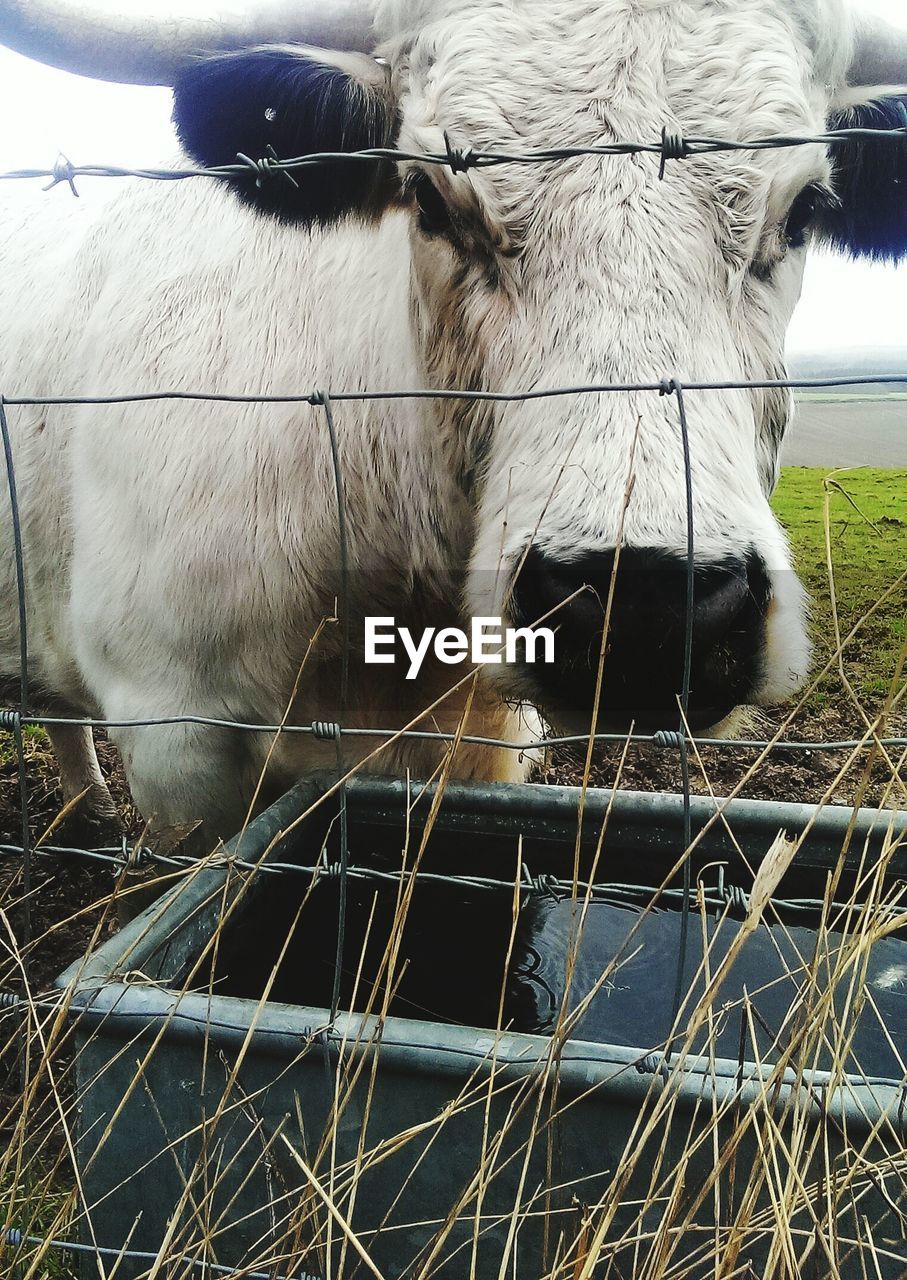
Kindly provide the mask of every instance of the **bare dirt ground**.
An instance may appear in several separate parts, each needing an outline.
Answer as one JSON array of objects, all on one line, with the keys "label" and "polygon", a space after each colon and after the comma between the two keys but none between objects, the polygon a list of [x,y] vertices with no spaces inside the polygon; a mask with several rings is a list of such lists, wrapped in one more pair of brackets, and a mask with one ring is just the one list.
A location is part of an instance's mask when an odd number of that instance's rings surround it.
[{"label": "bare dirt ground", "polygon": [[[30,978],[38,990],[46,989],[65,966],[82,955],[94,938],[102,918],[111,917],[102,927],[105,934],[117,926],[107,907],[115,882],[114,867],[69,856],[41,854],[35,854],[31,895],[31,935],[34,941],[30,957]],[[29,826],[33,844],[49,829],[64,807],[56,763],[42,734],[28,734],[26,744]],[[0,762],[0,844],[21,845],[22,835],[18,765],[11,751],[7,751]],[[7,905],[16,936],[23,937],[24,907],[20,859],[14,855],[4,855],[0,864],[0,903]],[[117,753],[98,733],[99,758],[130,832],[137,833],[140,828]],[[79,849],[86,841],[86,828],[72,819],[50,833],[49,843]]]},{"label": "bare dirt ground", "polygon": [[[875,761],[866,777],[866,753],[860,754],[849,764],[850,752],[774,750],[765,760],[757,750],[703,747],[692,761],[691,789],[697,794],[736,795],[754,799],[801,803],[853,804],[861,797],[863,804],[894,804],[895,797],[890,788],[892,770],[881,758]],[[681,788],[681,772],[678,753],[649,747],[630,747],[621,770],[622,748],[596,752],[590,777],[591,785],[609,788],[617,783],[626,790],[679,792]],[[803,740],[848,740],[863,733],[852,720],[830,710],[813,719],[810,731],[803,734]],[[563,751],[538,779],[561,785],[581,785],[586,759],[574,752]]]}]

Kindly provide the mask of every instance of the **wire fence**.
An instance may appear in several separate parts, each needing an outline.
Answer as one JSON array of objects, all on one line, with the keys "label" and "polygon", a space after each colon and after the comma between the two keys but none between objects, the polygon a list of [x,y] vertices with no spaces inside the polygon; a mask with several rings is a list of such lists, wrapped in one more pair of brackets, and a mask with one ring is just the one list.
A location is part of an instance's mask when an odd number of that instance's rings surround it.
[{"label": "wire fence", "polygon": [[[654,901],[683,909],[688,890],[609,881],[568,880],[553,874],[532,875],[525,866],[518,887],[531,900],[572,901],[577,894],[588,902],[637,906],[642,909]],[[313,883],[349,880],[401,889],[410,880],[409,872],[384,870],[368,865],[332,863],[326,857],[312,866],[301,862],[251,861],[238,856],[213,854],[202,863],[209,870],[222,867],[259,876],[293,876]],[[107,865],[116,876],[149,863],[171,870],[198,869],[202,860],[188,855],[163,854],[149,847],[129,848],[124,840],[123,845],[87,850],[77,847],[43,845],[38,852],[57,858],[86,858]],[[714,884],[701,884],[697,900],[708,911],[737,918],[745,918],[750,906],[750,895],[739,885],[725,882],[723,865]],[[472,890],[513,895],[515,881],[466,873],[444,873],[421,870],[415,873],[419,883],[455,890]],[[838,917],[848,912],[848,903],[816,898],[774,897],[775,909],[815,920],[826,907]],[[20,856],[20,846],[0,844],[0,856]],[[901,917],[898,910],[893,907],[881,912],[899,924]]]},{"label": "wire fence", "polygon": [[[76,393],[36,397],[17,387],[0,393],[0,419],[13,532],[20,660],[20,705],[0,710],[0,729],[14,734],[22,825],[21,844],[0,844],[0,855],[22,859],[22,998],[30,1000],[29,963],[34,856],[23,729],[30,726],[108,729],[189,725],[254,734],[301,736],[336,745],[340,819],[339,862],[305,865],[250,862],[232,855],[229,866],[252,875],[287,875],[336,882],[341,888],[329,1027],[333,1027],[340,1012],[348,883],[357,880],[403,888],[405,873],[354,865],[350,857],[342,742],[347,739],[420,742],[505,749],[522,754],[541,748],[590,745],[590,735],[554,735],[517,742],[485,736],[411,728],[352,727],[346,724],[349,695],[350,554],[347,498],[333,415],[333,403],[436,400],[495,404],[647,392],[676,401],[678,433],[683,451],[686,539],[682,686],[678,691],[678,728],[649,734],[592,733],[594,743],[647,745],[677,753],[680,760],[684,851],[692,846],[690,752],[706,746],[724,751],[851,752],[907,749],[907,737],[883,736],[874,724],[862,738],[820,741],[791,740],[782,733],[762,739],[696,737],[689,728],[693,648],[696,537],[687,394],[742,390],[805,390],[876,386],[907,387],[907,373],[848,377],[684,382],[667,372],[661,381],[542,387],[515,393],[424,388],[377,391],[342,387],[280,395],[171,390],[87,396]],[[322,410],[330,443],[341,563],[340,617],[343,661],[338,699],[339,720],[302,724],[258,724],[193,715],[127,720],[41,714],[31,703],[26,567],[9,408],[127,405],[154,401],[176,401],[263,405],[306,404]],[[657,142],[629,141],[594,147],[567,147],[518,153],[454,147],[448,138],[444,153],[410,153],[382,148],[350,153],[320,152],[289,159],[238,157],[235,164],[209,168],[133,168],[74,164],[62,156],[52,168],[21,169],[0,174],[0,181],[48,179],[50,188],[64,183],[77,195],[76,180],[127,177],[149,181],[220,180],[254,177],[257,183],[292,181],[319,164],[417,164],[448,167],[454,174],[503,165],[558,165],[572,160],[650,154],[660,159],[659,178],[664,180],[668,166],[712,154],[806,147],[835,148],[861,141],[907,143],[907,127],[887,130],[843,129],[807,137],[778,136],[738,141],[681,135],[667,128]],[[525,874],[521,889],[527,894],[637,904],[654,893],[681,910],[682,924],[674,981],[672,1024],[677,1022],[683,1005],[693,898],[690,856],[682,859],[682,886],[649,891],[638,886]],[[118,874],[148,862],[176,872],[199,866],[197,858],[163,853],[140,843],[130,849],[124,839],[122,847],[79,848],[54,842],[39,851],[61,859],[85,858],[108,866]],[[25,1245],[157,1264],[159,1254],[30,1234],[11,1227],[5,1231],[4,1243],[15,1250]],[[422,883],[512,893],[515,884],[492,876],[435,874],[419,869]],[[718,888],[701,891],[701,903],[716,911],[748,915],[750,896],[719,878]],[[227,1276],[240,1273],[216,1263],[176,1253],[168,1261],[187,1270]],[[791,911],[813,917],[829,904],[805,897],[784,903]],[[673,1044],[671,1040],[650,1074],[670,1074]],[[273,1274],[273,1270],[242,1270],[254,1279]],[[216,855],[204,862],[217,867]]]},{"label": "wire fence", "polygon": [[[6,407],[99,406],[170,400],[255,404],[305,403],[323,407],[329,416],[332,402],[416,399],[442,399],[481,402],[526,402],[539,399],[615,393],[650,392],[677,396],[680,415],[685,425],[685,391],[837,388],[867,385],[907,385],[907,373],[818,379],[786,379],[680,383],[676,378],[654,383],[615,383],[544,389],[506,394],[488,392],[417,389],[382,392],[320,392],[291,395],[236,395],[196,392],[165,392],[84,397],[35,397],[0,395],[0,415],[12,507],[20,617],[20,641],[24,684],[21,708],[0,709],[0,729],[15,733],[21,725],[64,726],[109,729],[183,725],[230,729],[247,733],[302,735],[328,740],[346,737],[468,743],[524,753],[535,748],[588,744],[590,734],[550,736],[523,742],[472,735],[457,735],[425,730],[348,727],[336,722],[317,722],[310,725],[250,723],[193,715],[121,720],[38,714],[29,711],[27,689],[28,673],[27,634],[24,623],[24,574],[18,506]],[[652,734],[626,733],[594,733],[593,740],[600,743],[649,745],[680,749],[684,740],[721,749],[781,749],[789,751],[834,751],[878,745],[894,748],[907,746],[906,738],[795,741],[776,737],[772,739],[695,737],[687,731],[660,731]],[[338,504],[342,576],[348,582],[348,540],[346,532],[345,492],[331,417],[332,461]],[[685,448],[685,475],[688,492],[692,483],[688,452]],[[692,524],[692,510],[688,512],[689,528]]]},{"label": "wire fence", "polygon": [[258,183],[326,164],[386,164],[413,163],[448,168],[455,173],[504,165],[555,164],[575,159],[616,157],[650,154],[660,156],[659,178],[663,180],[668,164],[701,155],[787,149],[809,146],[831,148],[859,141],[903,142],[907,136],[907,125],[888,129],[844,128],[807,136],[782,134],[746,140],[737,140],[686,136],[666,126],[659,141],[620,141],[605,145],[555,148],[517,152],[454,147],[449,136],[445,135],[446,149],[444,153],[412,152],[394,148],[377,148],[337,152],[314,152],[291,158],[238,156],[235,164],[203,167],[137,168],[103,165],[76,165],[61,155],[52,168],[19,169],[0,173],[0,181],[50,179],[48,190],[63,183],[76,195],[75,181],[79,178],[132,178],[168,182],[198,178],[227,179],[254,176]]}]

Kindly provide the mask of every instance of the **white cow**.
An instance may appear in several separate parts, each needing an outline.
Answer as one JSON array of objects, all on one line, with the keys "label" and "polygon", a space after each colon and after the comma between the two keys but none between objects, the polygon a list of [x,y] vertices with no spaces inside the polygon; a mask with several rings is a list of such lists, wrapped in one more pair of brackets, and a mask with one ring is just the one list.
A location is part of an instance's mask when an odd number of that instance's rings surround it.
[{"label": "white cow", "polygon": [[[130,184],[114,204],[92,214],[50,199],[6,217],[0,252],[0,394],[37,396],[174,391],[281,394],[432,387],[516,392],[581,383],[770,379],[782,374],[783,337],[800,289],[806,244],[815,233],[854,253],[895,257],[907,250],[904,146],[885,141],[830,153],[823,145],[702,155],[666,166],[653,154],[452,170],[418,162],[338,163],[283,177]],[[202,164],[389,145],[414,154],[473,148],[513,152],[684,135],[735,139],[822,133],[829,120],[885,128],[902,122],[907,43],[876,25],[859,26],[837,0],[272,0],[242,16],[182,19],[44,0],[0,0],[0,40],[33,56],[94,76],[174,85],[176,122],[186,154]],[[591,728],[606,600],[621,542],[598,724],[676,725],[685,611],[686,496],[676,397],[626,392],[503,403],[395,399],[334,405],[349,522],[351,669],[344,724],[400,728],[432,708],[419,727],[452,730],[470,705],[469,731],[510,740],[527,736],[523,702],[557,725]],[[260,405],[155,400],[107,407],[9,407],[22,512],[34,701],[119,721],[188,714],[262,724],[338,719],[343,625],[331,622],[342,583],[334,481],[324,409],[304,403]],[[718,725],[738,703],[774,704],[799,687],[809,664],[802,593],[769,503],[790,402],[784,391],[689,393],[696,565],[691,722]],[[250,800],[271,739],[186,724],[114,732],[139,808],[162,824],[203,818],[217,832],[234,829]],[[433,660],[410,682],[405,669],[361,663],[364,618],[387,615],[416,630],[496,615],[515,625],[555,617],[556,661],[544,667],[517,661],[468,671]],[[0,502],[0,672],[12,697],[19,662],[11,520]],[[92,782],[95,811],[111,807],[87,731],[53,734],[68,792]],[[332,745],[297,736],[281,741],[269,767],[275,787],[333,756]],[[453,770],[463,777],[514,778],[526,767],[514,753],[461,746]],[[443,748],[417,741],[387,750],[372,767],[430,772]],[[377,744],[348,739],[347,758],[361,758]]]}]

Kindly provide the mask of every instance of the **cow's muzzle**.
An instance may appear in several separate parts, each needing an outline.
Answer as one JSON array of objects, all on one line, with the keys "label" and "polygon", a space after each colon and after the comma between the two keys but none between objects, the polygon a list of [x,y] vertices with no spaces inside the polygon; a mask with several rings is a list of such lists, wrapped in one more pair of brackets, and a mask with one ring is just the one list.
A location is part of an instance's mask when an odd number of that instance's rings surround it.
[{"label": "cow's muzzle", "polygon": [[[510,613],[519,626],[543,625],[556,631],[554,664],[532,666],[530,677],[542,708],[554,722],[588,727],[601,671],[600,728],[625,728],[633,722],[640,731],[676,726],[684,683],[688,585],[685,559],[657,549],[624,548],[617,559],[613,550],[584,555],[573,562],[555,558],[534,546],[528,550],[514,583]],[[763,560],[753,551],[746,555],[694,566],[689,721],[693,729],[713,726],[750,698],[761,679],[771,585]],[[601,659],[606,613],[608,620],[604,663]]]}]

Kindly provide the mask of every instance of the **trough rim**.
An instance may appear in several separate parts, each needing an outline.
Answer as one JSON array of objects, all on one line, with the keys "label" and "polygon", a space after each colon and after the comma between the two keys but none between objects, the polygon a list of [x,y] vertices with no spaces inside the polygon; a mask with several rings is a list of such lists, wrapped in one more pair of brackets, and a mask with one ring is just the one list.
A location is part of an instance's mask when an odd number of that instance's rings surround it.
[{"label": "trough rim", "polygon": [[[652,1051],[571,1039],[552,1052],[552,1037],[391,1017],[340,1013],[332,1025],[327,1009],[175,989],[152,976],[156,963],[180,963],[187,953],[172,941],[202,937],[205,919],[234,889],[255,881],[255,874],[228,866],[227,859],[239,851],[244,860],[258,860],[271,845],[263,864],[278,862],[289,838],[286,830],[337,786],[335,776],[320,772],[306,777],[225,846],[220,856],[174,886],[90,956],[71,964],[54,983],[79,1039],[151,1036],[169,1022],[164,1039],[236,1049],[245,1042],[254,1017],[255,1052],[301,1060],[312,1051],[336,1057],[379,1052],[384,1069],[410,1075],[426,1072],[461,1079],[476,1072],[511,1078],[549,1071],[569,1094],[590,1093],[625,1103],[641,1103],[653,1088],[674,1090],[684,1111],[700,1105],[752,1104],[759,1100],[771,1108],[808,1107],[818,1123],[831,1117],[865,1134],[883,1124],[907,1135],[907,1083],[848,1075],[842,1080],[822,1070],[799,1076],[789,1068],[769,1100],[762,1084],[774,1069],[746,1060],[742,1074],[737,1060],[693,1055],[671,1065]],[[813,821],[810,841],[839,842],[850,828],[855,845],[870,847],[894,830],[899,840],[907,839],[907,812],[716,798],[691,797],[694,832],[724,807],[729,820],[772,841],[780,828],[800,832]],[[442,807],[474,819],[526,805],[531,815],[561,820],[578,811],[582,790],[533,784],[447,783]],[[590,821],[612,808],[612,818],[677,825],[683,818],[683,797],[667,793],[617,792],[590,787],[585,794],[585,812]],[[437,787],[376,776],[351,779],[346,785],[347,802],[398,804],[421,790],[429,802]]]}]

